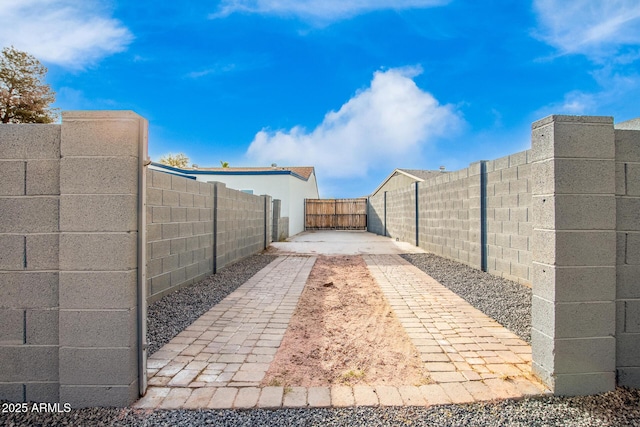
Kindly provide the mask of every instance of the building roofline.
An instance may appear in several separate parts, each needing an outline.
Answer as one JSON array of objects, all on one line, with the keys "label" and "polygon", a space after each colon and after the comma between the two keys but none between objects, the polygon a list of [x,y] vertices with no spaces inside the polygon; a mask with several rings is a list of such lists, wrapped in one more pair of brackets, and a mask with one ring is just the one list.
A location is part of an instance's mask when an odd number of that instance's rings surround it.
[{"label": "building roofline", "polygon": [[398,172],[411,178],[417,181],[422,182],[425,180],[416,176],[406,172],[402,169],[396,168],[391,173],[370,195],[371,196],[377,194],[380,189]]},{"label": "building roofline", "polygon": [[[185,175],[185,176],[202,175],[290,175],[304,181],[308,181],[311,175],[309,177],[305,177],[293,171],[288,169],[258,170],[233,170],[233,168],[224,168],[230,170],[217,170],[195,169],[184,169],[155,162],[151,162],[152,165],[158,168],[163,169]],[[315,175],[315,168],[312,167],[312,174]]]}]

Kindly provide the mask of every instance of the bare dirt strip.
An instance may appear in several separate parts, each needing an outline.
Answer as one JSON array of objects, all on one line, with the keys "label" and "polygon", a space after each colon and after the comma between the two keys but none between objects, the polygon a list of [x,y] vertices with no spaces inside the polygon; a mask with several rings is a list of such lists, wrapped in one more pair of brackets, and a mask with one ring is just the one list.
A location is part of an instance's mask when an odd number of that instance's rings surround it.
[{"label": "bare dirt strip", "polygon": [[420,385],[429,383],[429,378],[416,350],[360,256],[320,256],[315,263],[280,347],[261,385],[299,386],[306,387],[336,385]]}]

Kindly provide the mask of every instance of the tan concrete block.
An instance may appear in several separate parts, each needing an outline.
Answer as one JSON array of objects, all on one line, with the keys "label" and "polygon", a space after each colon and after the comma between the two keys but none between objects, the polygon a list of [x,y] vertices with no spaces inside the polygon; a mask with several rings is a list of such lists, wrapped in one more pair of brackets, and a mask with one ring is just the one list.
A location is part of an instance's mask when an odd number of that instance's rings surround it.
[{"label": "tan concrete block", "polygon": [[60,334],[60,345],[71,347],[129,347],[135,344],[135,333],[129,331],[134,331],[137,319],[136,309],[104,311],[100,310],[73,310],[61,309],[59,314]]},{"label": "tan concrete block", "polygon": [[[99,385],[111,386],[118,385],[130,385],[137,379],[137,365],[138,355],[134,347],[104,348],[82,348],[61,346],[59,350],[59,378],[61,384],[94,386]],[[128,334],[129,330],[123,332]]]},{"label": "tan concrete block", "polygon": [[481,381],[477,380],[460,383],[465,387],[465,388],[473,397],[477,401],[483,401],[492,400],[496,398],[491,389],[485,384]]},{"label": "tan concrete block", "polygon": [[137,230],[137,195],[61,195],[60,200],[60,231],[87,231],[124,232]]},{"label": "tan concrete block", "polygon": [[147,121],[140,116],[130,111],[75,111],[73,112],[63,112],[61,152],[63,156],[125,156],[138,157],[138,146],[142,127],[147,127]]},{"label": "tan concrete block", "polygon": [[59,322],[59,312],[57,308],[49,309],[30,309],[26,310],[25,323],[25,344],[30,345],[58,345],[59,341],[59,330],[58,326]]},{"label": "tan concrete block", "polygon": [[23,270],[25,267],[25,241],[26,237],[21,235],[6,235],[0,234],[0,269],[7,270]]},{"label": "tan concrete block", "polygon": [[25,179],[25,166],[26,162],[22,161],[6,161],[0,160],[0,181],[2,185],[0,188],[0,196],[7,196],[24,195],[26,186]]},{"label": "tan concrete block", "polygon": [[392,386],[375,386],[376,393],[379,399],[380,406],[402,406],[403,402],[402,398],[397,388]]},{"label": "tan concrete block", "polygon": [[165,409],[176,409],[183,408],[188,399],[190,398],[192,391],[190,388],[177,388],[173,387],[175,388],[171,388],[166,397],[164,398],[158,408]]},{"label": "tan concrete block", "polygon": [[451,402],[457,404],[474,402],[475,398],[470,394],[464,386],[462,382],[452,382],[448,383],[439,384],[451,400]]},{"label": "tan concrete block", "polygon": [[98,271],[103,270],[129,270],[137,267],[137,238],[136,233],[71,233],[73,234],[63,233],[60,237],[60,269],[69,271],[88,270]]},{"label": "tan concrete block", "polygon": [[25,315],[25,311],[22,309],[0,309],[0,317],[3,323],[3,328],[0,329],[0,344],[5,345],[20,345],[24,344],[25,330],[24,331]]},{"label": "tan concrete block", "polygon": [[58,159],[54,160],[29,160],[26,164],[26,195],[60,195],[60,163]]},{"label": "tan concrete block", "polygon": [[420,390],[418,386],[399,386],[398,390],[402,398],[405,405],[410,406],[425,406],[426,402],[425,399]]},{"label": "tan concrete block", "polygon": [[238,393],[235,399],[234,404],[234,408],[243,409],[253,408],[257,405],[258,399],[260,395],[260,389],[256,387],[243,387],[238,389]]},{"label": "tan concrete block", "polygon": [[171,380],[167,384],[168,386],[175,387],[186,387],[199,375],[200,370],[183,369],[173,376]]},{"label": "tan concrete block", "polygon": [[0,198],[0,212],[2,212],[2,221],[0,221],[0,233],[42,233],[57,232],[59,219],[58,197],[52,196],[50,197],[31,197],[9,198]]},{"label": "tan concrete block", "polygon": [[356,406],[377,406],[379,403],[377,395],[375,391],[374,387],[361,385],[357,385],[353,387],[353,394]]},{"label": "tan concrete block", "polygon": [[284,391],[283,407],[288,408],[304,407],[307,406],[307,389],[303,387],[291,387]]},{"label": "tan concrete block", "polygon": [[60,188],[61,194],[137,194],[138,176],[138,162],[136,158],[130,157],[63,157],[60,162]]},{"label": "tan concrete block", "polygon": [[162,401],[168,394],[171,389],[164,387],[149,387],[145,395],[136,402],[133,407],[137,408],[146,409],[153,409],[159,406]]},{"label": "tan concrete block", "polygon": [[59,234],[31,234],[26,236],[26,268],[30,270],[57,270],[59,265]]},{"label": "tan concrete block", "polygon": [[2,295],[0,302],[0,307],[16,307],[27,308],[54,307],[58,306],[58,272],[4,272],[0,271],[0,295]]},{"label": "tan concrete block", "polygon": [[331,395],[329,387],[310,387],[308,390],[308,403],[310,407],[331,407]]},{"label": "tan concrete block", "polygon": [[229,409],[233,407],[233,403],[238,393],[238,389],[231,387],[221,387],[216,389],[216,391],[212,398],[207,407],[213,409]]},{"label": "tan concrete block", "polygon": [[343,407],[354,406],[355,402],[353,391],[351,387],[347,386],[331,386],[331,398],[332,406],[337,407]]},{"label": "tan concrete block", "polygon": [[57,124],[22,124],[17,126],[9,125],[0,127],[0,140],[3,142],[0,145],[0,158],[5,159],[53,159],[60,158],[60,140],[61,126]]},{"label": "tan concrete block", "polygon": [[264,387],[261,392],[257,405],[258,407],[263,408],[278,408],[282,406],[283,400],[284,391],[284,387]]},{"label": "tan concrete block", "polygon": [[523,395],[518,389],[511,381],[496,378],[494,379],[488,379],[484,381],[485,385],[490,388],[492,393],[496,398],[500,399],[519,398],[523,396]]}]

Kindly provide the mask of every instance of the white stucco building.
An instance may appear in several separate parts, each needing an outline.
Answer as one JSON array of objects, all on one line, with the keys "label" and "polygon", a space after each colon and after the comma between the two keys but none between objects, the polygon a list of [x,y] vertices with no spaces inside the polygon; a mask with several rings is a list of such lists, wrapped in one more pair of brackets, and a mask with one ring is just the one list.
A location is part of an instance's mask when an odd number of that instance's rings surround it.
[{"label": "white stucco building", "polygon": [[149,168],[191,177],[199,181],[208,182],[215,181],[225,183],[227,187],[257,195],[270,195],[274,199],[281,199],[281,216],[289,216],[289,235],[292,236],[304,231],[304,199],[319,198],[318,190],[314,167],[239,167],[217,168],[177,168],[153,162]]}]

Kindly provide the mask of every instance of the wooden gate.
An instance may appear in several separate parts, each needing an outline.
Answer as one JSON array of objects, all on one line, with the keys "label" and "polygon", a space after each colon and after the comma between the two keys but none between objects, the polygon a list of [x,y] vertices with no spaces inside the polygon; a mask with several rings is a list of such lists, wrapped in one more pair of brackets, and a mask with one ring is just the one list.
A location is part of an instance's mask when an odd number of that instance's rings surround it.
[{"label": "wooden gate", "polygon": [[367,198],[358,198],[356,199],[305,199],[305,229],[325,229],[348,230],[366,230],[367,226]]}]

